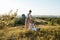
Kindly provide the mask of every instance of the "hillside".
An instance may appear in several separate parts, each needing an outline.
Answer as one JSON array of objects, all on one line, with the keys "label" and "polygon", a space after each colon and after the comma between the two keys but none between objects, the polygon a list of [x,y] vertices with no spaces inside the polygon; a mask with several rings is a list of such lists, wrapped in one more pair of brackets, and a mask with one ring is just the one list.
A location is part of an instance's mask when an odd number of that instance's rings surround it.
[{"label": "hillside", "polygon": [[50,26],[44,25],[40,25],[36,28],[40,28],[40,30],[36,31],[34,31],[23,28],[23,26],[12,27],[0,30],[0,40],[60,40],[60,26]]}]

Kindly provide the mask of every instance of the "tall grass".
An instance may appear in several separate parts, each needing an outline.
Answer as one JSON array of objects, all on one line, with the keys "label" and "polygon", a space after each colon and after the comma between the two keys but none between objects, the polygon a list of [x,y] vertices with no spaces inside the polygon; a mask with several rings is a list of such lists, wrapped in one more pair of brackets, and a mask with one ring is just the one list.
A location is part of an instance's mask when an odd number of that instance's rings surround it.
[{"label": "tall grass", "polygon": [[[17,11],[13,15],[10,15],[11,12],[11,10],[8,15],[2,15],[2,16],[0,16],[0,40],[60,40],[60,26],[59,25],[60,24],[60,18],[57,18],[57,19],[56,18],[51,18],[50,19],[48,18],[46,19],[45,17],[44,19],[41,20],[45,20],[41,22],[37,22],[37,21],[35,21],[36,24],[39,24],[39,26],[36,27],[39,28],[40,30],[37,31],[33,31],[33,30],[25,29],[25,28],[23,28],[23,26],[19,26],[19,27],[18,26],[13,27],[15,25],[15,22],[17,22],[21,24],[22,23],[23,24],[24,23],[24,20],[21,20],[21,21],[19,20],[19,21],[16,21],[17,19],[16,19],[16,16],[17,16]],[[47,23],[46,23],[47,25],[41,26],[40,24],[45,24],[44,21],[46,21]],[[40,19],[39,20],[40,21]],[[42,22],[43,22],[43,23]],[[56,25],[57,24],[57,25]],[[53,26],[52,26],[53,25]]]},{"label": "tall grass", "polygon": [[40,29],[41,30],[36,31],[28,30],[27,28],[27,30],[23,28],[17,27],[13,29],[8,29],[0,30],[0,40],[60,40],[60,27],[59,26],[55,27],[57,26],[52,26],[45,28],[47,26],[42,27],[44,26],[40,27],[39,25]]}]

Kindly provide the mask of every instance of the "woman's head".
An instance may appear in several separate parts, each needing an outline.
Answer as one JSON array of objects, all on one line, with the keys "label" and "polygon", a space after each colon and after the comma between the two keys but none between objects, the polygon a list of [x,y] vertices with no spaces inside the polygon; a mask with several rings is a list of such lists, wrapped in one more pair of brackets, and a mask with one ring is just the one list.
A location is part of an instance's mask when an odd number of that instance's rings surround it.
[{"label": "woman's head", "polygon": [[29,10],[29,14],[31,14],[31,12],[33,11]]}]

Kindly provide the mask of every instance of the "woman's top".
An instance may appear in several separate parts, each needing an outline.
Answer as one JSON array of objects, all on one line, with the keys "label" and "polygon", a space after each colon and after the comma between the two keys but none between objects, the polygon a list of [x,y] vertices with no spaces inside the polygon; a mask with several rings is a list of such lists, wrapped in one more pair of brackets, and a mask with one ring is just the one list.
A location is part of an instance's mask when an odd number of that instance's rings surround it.
[{"label": "woman's top", "polygon": [[27,18],[32,19],[32,15],[30,13],[29,15],[28,13]]},{"label": "woman's top", "polygon": [[31,22],[32,18],[31,14],[28,14],[25,21],[25,27],[28,28],[29,28],[29,26]]}]

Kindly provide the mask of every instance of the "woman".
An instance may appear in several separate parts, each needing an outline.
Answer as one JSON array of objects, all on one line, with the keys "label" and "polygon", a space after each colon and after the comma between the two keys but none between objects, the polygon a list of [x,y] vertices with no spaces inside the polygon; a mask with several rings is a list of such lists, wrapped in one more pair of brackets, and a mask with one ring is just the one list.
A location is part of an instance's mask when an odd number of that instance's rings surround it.
[{"label": "woman", "polygon": [[25,21],[25,28],[29,28],[29,25],[32,19],[31,12],[33,11],[29,10],[29,12]]},{"label": "woman", "polygon": [[29,10],[29,13],[25,21],[25,28],[29,28],[28,29],[36,31],[39,30],[39,29],[35,27],[34,22],[34,20],[32,20],[31,12],[33,11]]}]

